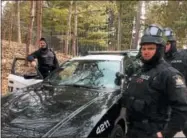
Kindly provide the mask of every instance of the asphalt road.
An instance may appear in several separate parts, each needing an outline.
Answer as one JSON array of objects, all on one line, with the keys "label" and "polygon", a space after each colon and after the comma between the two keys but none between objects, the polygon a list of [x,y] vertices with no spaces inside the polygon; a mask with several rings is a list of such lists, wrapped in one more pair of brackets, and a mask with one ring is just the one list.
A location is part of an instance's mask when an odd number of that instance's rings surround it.
[{"label": "asphalt road", "polygon": [[178,138],[185,137],[183,133],[182,132],[178,132],[174,137]]}]

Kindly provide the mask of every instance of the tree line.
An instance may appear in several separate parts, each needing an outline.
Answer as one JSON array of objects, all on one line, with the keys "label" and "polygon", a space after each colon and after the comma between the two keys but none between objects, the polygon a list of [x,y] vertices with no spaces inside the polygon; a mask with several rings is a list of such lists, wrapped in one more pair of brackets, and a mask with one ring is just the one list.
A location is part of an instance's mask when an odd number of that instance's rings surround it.
[{"label": "tree line", "polygon": [[163,26],[171,27],[175,33],[180,46],[186,45],[187,31],[187,1],[164,1],[158,2],[150,1],[145,3],[146,7],[146,19],[142,20],[139,13],[141,8],[140,5],[140,1],[67,1],[36,1],[33,0],[29,1],[7,1],[2,11],[2,40],[15,41],[26,44],[26,54],[28,56],[30,44],[37,46],[38,39],[42,36],[47,38],[49,44],[54,50],[58,50],[66,54],[77,55],[82,51],[91,50],[122,50],[132,48],[136,48],[137,40],[140,36],[139,31],[148,24],[157,23]]},{"label": "tree line", "polygon": [[37,40],[42,36],[46,36],[51,45],[55,50],[60,50],[66,54],[78,55],[78,50],[92,49],[90,50],[104,50],[109,49],[114,50],[121,49],[125,49],[129,48],[132,34],[132,22],[136,13],[136,6],[137,2],[125,1],[58,1],[11,1],[6,3],[6,5],[3,10],[2,23],[2,39],[12,41],[17,41],[21,43],[27,43],[27,54],[29,50],[28,48],[31,43],[37,45]]},{"label": "tree line", "polygon": [[163,26],[164,27],[170,27],[174,31],[176,39],[177,39],[178,47],[181,47],[185,45],[187,46],[187,13],[186,15],[187,9],[187,1],[184,1],[178,0],[176,1],[165,1],[159,2],[157,1],[153,2],[149,2],[146,6],[147,11],[146,14],[146,18],[145,23],[148,24],[153,23],[157,23]]}]

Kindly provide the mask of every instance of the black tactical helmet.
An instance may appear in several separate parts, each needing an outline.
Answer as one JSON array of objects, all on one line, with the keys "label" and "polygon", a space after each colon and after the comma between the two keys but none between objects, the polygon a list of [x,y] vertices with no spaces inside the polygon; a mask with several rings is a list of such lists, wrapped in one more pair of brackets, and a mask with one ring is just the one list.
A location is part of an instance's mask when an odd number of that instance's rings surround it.
[{"label": "black tactical helmet", "polygon": [[174,37],[173,30],[171,28],[167,27],[168,28],[164,28],[164,35],[166,36],[167,40],[168,41],[173,42],[171,41],[176,41],[176,39]]},{"label": "black tactical helmet", "polygon": [[164,36],[163,32],[164,34],[162,27],[159,26],[154,24],[152,24],[148,26],[144,31],[144,33],[141,39],[140,45],[147,44],[147,43],[151,43],[158,44],[164,47],[166,44],[165,39],[164,41]]}]

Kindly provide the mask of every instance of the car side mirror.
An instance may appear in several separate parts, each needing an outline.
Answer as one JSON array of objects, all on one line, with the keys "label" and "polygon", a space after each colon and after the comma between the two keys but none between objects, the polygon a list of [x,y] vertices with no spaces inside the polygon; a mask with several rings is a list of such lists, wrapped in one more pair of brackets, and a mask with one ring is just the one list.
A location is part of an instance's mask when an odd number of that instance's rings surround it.
[{"label": "car side mirror", "polygon": [[116,74],[115,84],[119,86],[122,84],[122,79],[126,78],[124,77],[126,76],[122,73],[118,72]]}]

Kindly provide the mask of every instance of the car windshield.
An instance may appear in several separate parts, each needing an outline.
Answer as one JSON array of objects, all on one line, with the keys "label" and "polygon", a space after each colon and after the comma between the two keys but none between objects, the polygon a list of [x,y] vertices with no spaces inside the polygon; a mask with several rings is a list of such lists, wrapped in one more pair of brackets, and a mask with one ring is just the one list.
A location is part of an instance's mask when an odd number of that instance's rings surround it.
[{"label": "car windshield", "polygon": [[61,67],[60,70],[56,71],[55,73],[51,74],[47,80],[53,85],[78,85],[83,86],[101,88],[99,87],[106,88],[113,88],[117,87],[115,84],[115,78],[116,78],[115,74],[120,71],[120,61],[102,60],[73,60],[75,61],[70,61],[66,64]]}]

